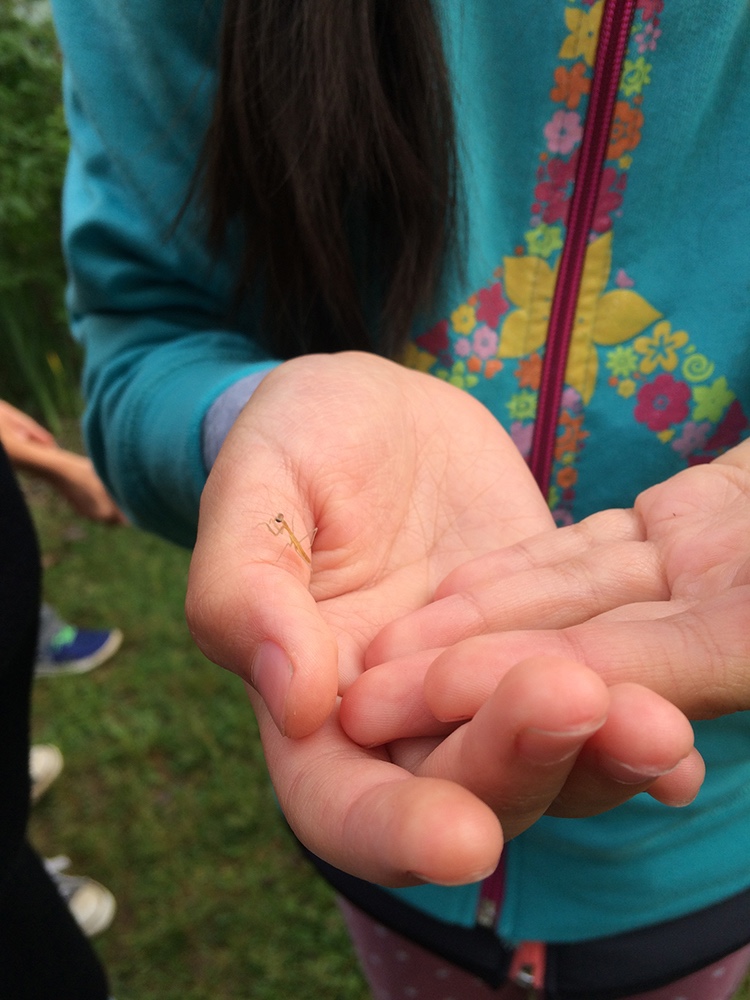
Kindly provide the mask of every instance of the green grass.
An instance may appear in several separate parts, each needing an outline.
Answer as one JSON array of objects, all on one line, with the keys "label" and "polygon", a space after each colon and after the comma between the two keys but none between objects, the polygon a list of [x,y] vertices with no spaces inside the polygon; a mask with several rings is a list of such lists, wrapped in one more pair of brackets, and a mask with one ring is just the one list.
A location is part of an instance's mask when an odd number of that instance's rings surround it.
[{"label": "green grass", "polygon": [[66,758],[63,774],[32,814],[31,840],[44,856],[64,853],[72,858],[71,872],[90,875],[107,885],[118,899],[115,923],[94,943],[109,973],[115,1000],[287,1000],[365,1000],[367,994],[330,891],[300,857],[282,823],[269,786],[251,710],[240,681],[205,660],[190,641],[182,609],[188,554],[134,529],[109,529],[74,518],[61,500],[40,485],[26,483],[45,558],[45,594],[65,618],[81,626],[120,626],[126,638],[116,658],[87,675],[39,679],[34,692],[33,739],[58,744]]}]

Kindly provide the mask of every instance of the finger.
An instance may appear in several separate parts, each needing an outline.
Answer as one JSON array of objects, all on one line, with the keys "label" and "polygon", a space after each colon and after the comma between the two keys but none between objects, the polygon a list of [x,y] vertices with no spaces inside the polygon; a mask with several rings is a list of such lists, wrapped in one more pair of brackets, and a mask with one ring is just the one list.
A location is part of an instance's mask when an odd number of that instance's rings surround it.
[{"label": "finger", "polygon": [[573,525],[538,533],[513,545],[499,549],[465,563],[454,570],[440,583],[435,594],[435,600],[480,586],[520,572],[551,566],[577,558],[584,552],[601,549],[604,545],[643,541],[645,536],[641,520],[629,509],[613,509],[596,513]]},{"label": "finger", "polygon": [[470,636],[510,629],[539,628],[564,628],[589,619],[610,609],[634,602],[666,600],[669,594],[656,549],[647,543],[622,542],[610,544],[546,567],[525,571],[442,598],[385,627],[367,650],[366,665],[370,666],[424,649],[452,645]]},{"label": "finger", "polygon": [[382,752],[364,751],[352,744],[341,731],[334,713],[316,733],[300,741],[284,740],[271,720],[264,704],[252,690],[251,695],[258,716],[267,764],[282,809],[295,834],[313,853],[339,868],[363,879],[385,885],[407,885],[425,881],[448,885],[475,882],[490,874],[497,865],[503,841],[500,825],[491,810],[465,789],[446,780],[414,777],[386,759]]},{"label": "finger", "polygon": [[342,727],[350,739],[364,747],[378,746],[392,741],[417,737],[445,735],[454,728],[453,724],[440,721],[431,712],[424,698],[423,689],[424,677],[440,650],[429,650],[363,672],[344,693],[340,704],[340,720]]},{"label": "finger", "polygon": [[20,428],[27,439],[36,443],[46,446],[56,446],[57,442],[51,432],[27,415],[18,411],[18,416]]},{"label": "finger", "polygon": [[673,807],[680,807],[690,804],[696,797],[705,779],[706,773],[705,762],[697,749],[693,748],[685,758],[679,762],[673,771],[658,779],[647,789],[650,796],[666,805]]},{"label": "finger", "polygon": [[294,549],[284,545],[257,516],[251,502],[230,501],[232,495],[221,481],[209,479],[201,506],[208,514],[201,519],[189,574],[186,607],[187,620],[196,642],[208,658],[237,674],[261,692],[280,731],[297,738],[315,730],[329,714],[335,702],[338,687],[336,642],[308,589],[311,567]]},{"label": "finger", "polygon": [[635,605],[630,609],[631,619],[624,619],[625,610],[561,630],[522,631],[469,638],[439,655],[424,677],[424,694],[429,710],[438,718],[448,722],[471,717],[488,698],[509,666],[530,655],[558,655],[575,658],[600,674],[609,685],[631,680],[655,691],[682,710],[691,719],[709,718],[750,707],[747,685],[747,665],[750,660],[750,587],[743,585],[711,601],[707,601],[658,617],[665,605]]},{"label": "finger", "polygon": [[560,794],[549,809],[550,815],[576,817],[593,815],[613,808],[645,790],[663,803],[676,806],[689,804],[698,792],[704,776],[702,760],[693,745],[693,730],[688,720],[676,707],[652,691],[638,685],[624,683],[609,688],[611,699],[606,723],[588,740]]},{"label": "finger", "polygon": [[471,720],[442,741],[420,768],[419,774],[447,778],[464,786],[489,805],[500,819],[506,839],[513,837],[536,821],[558,797],[583,745],[604,723],[609,704],[609,691],[598,676],[576,662],[558,657],[535,657],[518,664],[505,675],[492,695]]}]

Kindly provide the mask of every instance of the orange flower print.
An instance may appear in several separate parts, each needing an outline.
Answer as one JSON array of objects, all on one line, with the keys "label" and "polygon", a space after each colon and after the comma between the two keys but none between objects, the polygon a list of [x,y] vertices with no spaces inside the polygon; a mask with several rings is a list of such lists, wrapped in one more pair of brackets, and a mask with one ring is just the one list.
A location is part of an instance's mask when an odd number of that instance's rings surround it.
[{"label": "orange flower print", "polygon": [[542,367],[542,359],[540,353],[536,352],[529,357],[520,360],[518,367],[514,373],[518,381],[520,387],[531,389],[535,391],[539,389]]},{"label": "orange flower print", "polygon": [[586,74],[586,64],[582,61],[578,61],[569,69],[562,65],[557,67],[554,73],[554,78],[557,85],[552,91],[550,95],[553,101],[564,102],[569,109],[577,108],[583,95],[588,93],[590,89],[590,81]]},{"label": "orange flower print", "polygon": [[608,150],[608,159],[617,159],[627,152],[636,148],[640,141],[644,117],[641,111],[632,107],[626,101],[617,101]]},{"label": "orange flower print", "polygon": [[555,456],[557,460],[561,461],[564,455],[577,452],[582,441],[588,436],[588,432],[582,429],[583,415],[573,417],[564,411],[561,416],[560,426],[563,430],[558,436],[556,441]]},{"label": "orange flower print", "polygon": [[576,469],[570,466],[566,466],[557,473],[557,482],[560,487],[567,490],[573,487],[577,480],[577,473]]}]

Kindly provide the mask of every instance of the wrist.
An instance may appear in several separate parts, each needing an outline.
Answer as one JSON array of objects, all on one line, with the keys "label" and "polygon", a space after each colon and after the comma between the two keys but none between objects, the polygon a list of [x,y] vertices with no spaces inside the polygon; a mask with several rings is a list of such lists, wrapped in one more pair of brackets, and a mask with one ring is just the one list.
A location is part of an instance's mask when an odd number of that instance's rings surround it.
[{"label": "wrist", "polygon": [[227,435],[240,413],[255,391],[260,383],[272,368],[269,367],[241,378],[217,397],[206,413],[203,421],[201,443],[203,460],[207,471],[211,469]]}]

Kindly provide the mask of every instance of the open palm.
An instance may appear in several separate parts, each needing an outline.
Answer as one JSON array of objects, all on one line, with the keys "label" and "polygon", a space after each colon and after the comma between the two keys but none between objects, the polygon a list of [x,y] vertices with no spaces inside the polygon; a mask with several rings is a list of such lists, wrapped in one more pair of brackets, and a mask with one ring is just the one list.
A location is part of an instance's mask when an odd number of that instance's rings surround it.
[{"label": "open palm", "polygon": [[[396,883],[422,878],[449,883],[475,880],[494,868],[503,841],[501,823],[513,833],[534,821],[556,797],[588,736],[606,729],[611,699],[607,687],[594,673],[569,660],[536,663],[457,735],[399,746],[398,758],[388,748],[360,748],[340,727],[337,699],[363,672],[365,650],[385,624],[426,604],[441,579],[471,558],[546,530],[551,517],[517,450],[485,407],[454,387],[370,355],[346,354],[295,359],[267,376],[229,434],[205,488],[186,608],[193,633],[208,657],[239,674],[249,686],[272,779],[285,814],[303,843],[328,860],[367,879]],[[668,755],[671,767],[690,750],[678,718]],[[534,677],[558,678],[559,696],[540,701]],[[468,771],[481,770],[483,786],[469,790]]]}]

